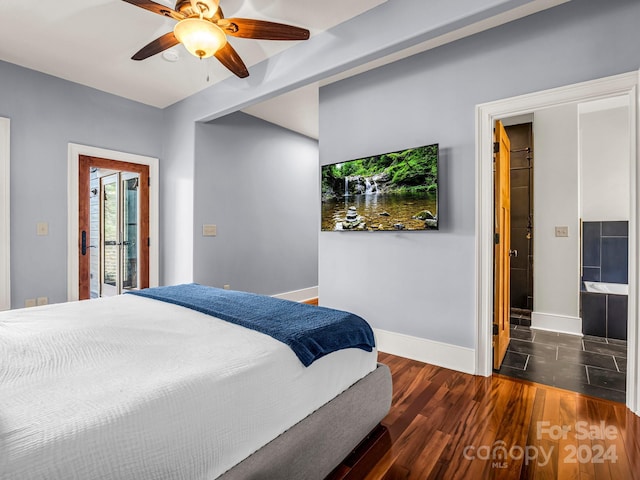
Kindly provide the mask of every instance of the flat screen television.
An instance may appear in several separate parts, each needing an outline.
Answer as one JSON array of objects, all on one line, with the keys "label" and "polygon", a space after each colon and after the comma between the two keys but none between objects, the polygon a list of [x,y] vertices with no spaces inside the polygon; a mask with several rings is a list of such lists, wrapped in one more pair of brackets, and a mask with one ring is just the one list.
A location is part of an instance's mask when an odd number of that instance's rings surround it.
[{"label": "flat screen television", "polygon": [[438,165],[439,147],[437,143],[323,166],[321,170],[321,192],[322,198],[321,231],[421,231],[438,229]]}]

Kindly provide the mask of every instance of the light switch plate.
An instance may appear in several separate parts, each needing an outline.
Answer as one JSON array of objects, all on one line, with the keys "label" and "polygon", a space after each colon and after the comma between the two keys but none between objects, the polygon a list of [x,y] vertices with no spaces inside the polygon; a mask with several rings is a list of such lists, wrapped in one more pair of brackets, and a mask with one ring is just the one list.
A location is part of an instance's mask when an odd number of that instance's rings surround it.
[{"label": "light switch plate", "polygon": [[37,227],[36,232],[38,236],[47,236],[48,234],[48,223],[44,222],[39,222],[38,224],[37,222]]},{"label": "light switch plate", "polygon": [[568,226],[556,226],[555,229],[555,236],[558,237],[568,237],[569,235],[568,230]]},{"label": "light switch plate", "polygon": [[203,236],[216,236],[217,234],[217,227],[216,225],[204,224],[202,232]]}]

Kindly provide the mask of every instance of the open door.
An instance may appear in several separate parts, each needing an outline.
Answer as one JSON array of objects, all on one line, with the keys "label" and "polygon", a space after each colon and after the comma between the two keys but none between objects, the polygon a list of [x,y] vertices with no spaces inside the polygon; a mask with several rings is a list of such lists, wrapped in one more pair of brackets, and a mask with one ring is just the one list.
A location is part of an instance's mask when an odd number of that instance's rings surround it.
[{"label": "open door", "polygon": [[494,310],[493,343],[494,369],[499,369],[502,363],[510,341],[510,232],[511,228],[510,193],[510,142],[503,125],[500,121],[496,121],[494,132],[494,174],[495,242],[494,265]]},{"label": "open door", "polygon": [[[149,169],[147,165],[137,164],[81,155],[79,159],[79,299],[83,300],[98,296],[107,296],[119,294],[126,290],[148,288],[149,281]],[[99,184],[99,188],[91,187],[91,170],[100,172],[96,180]],[[92,203],[91,198],[92,194],[97,201]]]}]

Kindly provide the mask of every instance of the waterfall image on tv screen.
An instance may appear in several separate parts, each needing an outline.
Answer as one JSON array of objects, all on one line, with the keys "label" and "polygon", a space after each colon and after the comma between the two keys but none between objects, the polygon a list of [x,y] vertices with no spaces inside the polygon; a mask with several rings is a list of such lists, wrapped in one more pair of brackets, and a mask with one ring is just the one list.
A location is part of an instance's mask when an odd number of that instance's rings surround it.
[{"label": "waterfall image on tv screen", "polygon": [[322,166],[322,199],[321,228],[324,231],[413,231],[438,229],[438,144],[434,144]]}]

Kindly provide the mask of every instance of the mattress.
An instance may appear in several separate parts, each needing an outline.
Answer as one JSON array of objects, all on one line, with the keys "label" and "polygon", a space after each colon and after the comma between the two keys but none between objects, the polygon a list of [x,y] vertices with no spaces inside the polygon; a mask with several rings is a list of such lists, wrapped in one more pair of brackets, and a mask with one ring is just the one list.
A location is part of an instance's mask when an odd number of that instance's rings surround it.
[{"label": "mattress", "polygon": [[0,312],[0,478],[4,480],[57,479],[214,479],[333,398],[376,368],[376,353],[351,348],[322,357],[306,368],[286,345],[266,335],[183,307],[132,295]]}]

